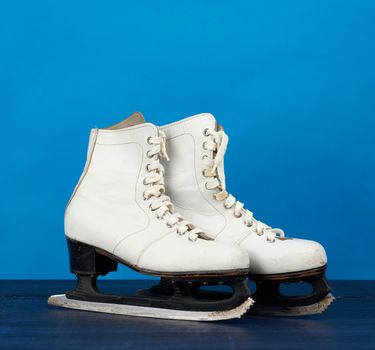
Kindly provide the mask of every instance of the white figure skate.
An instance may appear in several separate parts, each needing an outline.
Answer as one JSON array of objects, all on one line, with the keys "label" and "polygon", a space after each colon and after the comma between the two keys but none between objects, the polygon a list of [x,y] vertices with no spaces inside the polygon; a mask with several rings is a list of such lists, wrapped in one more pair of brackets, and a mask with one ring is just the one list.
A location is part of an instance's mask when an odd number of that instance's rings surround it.
[{"label": "white figure skate", "polygon": [[[236,245],[229,245],[211,240],[201,231],[174,212],[173,205],[165,193],[163,176],[164,170],[159,158],[167,158],[164,133],[155,126],[144,121],[140,114],[136,113],[122,122],[108,129],[95,129],[91,132],[86,165],[67,207],[65,215],[65,230],[69,251],[71,272],[75,273],[78,279],[76,288],[62,295],[50,296],[48,304],[75,309],[138,316],[190,320],[220,320],[239,317],[248,310],[252,303],[246,281],[249,265],[248,253]],[[100,293],[96,283],[97,277],[116,270],[118,262],[144,274],[161,276],[162,282],[148,291],[142,291],[133,296],[112,295]],[[202,285],[228,284],[234,292],[229,295],[209,295],[199,289]]]},{"label": "white figure skate", "polygon": [[[325,275],[327,259],[324,248],[319,244],[312,241],[285,237],[284,232],[280,229],[272,228],[256,219],[250,211],[245,209],[244,205],[226,191],[224,171],[224,157],[228,140],[227,136],[211,114],[201,114],[161,127],[167,137],[167,148],[172,160],[165,166],[167,192],[180,213],[200,227],[217,241],[237,244],[248,251],[251,263],[250,270],[250,279],[256,282],[257,289],[253,297],[255,301],[252,311],[262,314],[273,315],[296,315],[313,314],[323,312],[333,300]],[[304,295],[287,296],[281,293],[280,283],[306,282],[312,286],[312,292]]]}]

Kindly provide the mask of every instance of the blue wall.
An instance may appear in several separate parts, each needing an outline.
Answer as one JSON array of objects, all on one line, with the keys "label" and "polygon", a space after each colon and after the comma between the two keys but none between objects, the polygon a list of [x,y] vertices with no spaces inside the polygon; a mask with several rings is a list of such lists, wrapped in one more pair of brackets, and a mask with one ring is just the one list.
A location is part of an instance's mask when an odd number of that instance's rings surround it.
[{"label": "blue wall", "polygon": [[[294,235],[319,240],[326,248],[329,255],[329,277],[336,279],[375,279],[374,247],[375,179],[374,132],[375,118],[375,1],[369,1],[216,1],[2,1],[0,5],[0,62],[1,172],[1,205],[0,278],[70,278],[63,228],[63,210],[84,165],[88,134],[91,127],[111,125],[137,109],[142,111],[150,122],[161,124],[200,112],[214,113],[231,137],[226,163],[229,189],[253,210],[257,217]],[[135,277],[135,273],[123,269],[114,278]]]}]

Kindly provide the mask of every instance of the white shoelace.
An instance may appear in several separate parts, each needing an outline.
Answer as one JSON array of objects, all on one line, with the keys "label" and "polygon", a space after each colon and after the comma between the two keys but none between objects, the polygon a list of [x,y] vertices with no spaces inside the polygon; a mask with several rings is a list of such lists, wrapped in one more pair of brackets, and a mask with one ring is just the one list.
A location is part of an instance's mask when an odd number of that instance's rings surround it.
[{"label": "white shoelace", "polygon": [[150,164],[147,165],[147,170],[150,174],[150,176],[144,178],[144,184],[148,186],[143,195],[145,200],[151,199],[150,210],[155,211],[158,219],[167,218],[167,227],[175,228],[177,233],[181,235],[188,233],[188,239],[195,242],[198,238],[211,239],[200,230],[196,228],[190,223],[182,218],[180,214],[174,212],[174,207],[169,197],[165,195],[164,172],[164,167],[160,162],[160,158],[169,159],[166,149],[166,138],[165,133],[161,130],[159,130],[159,137],[148,137],[148,144],[156,146],[147,152],[147,157],[153,160]]},{"label": "white shoelace", "polygon": [[243,222],[260,236],[266,233],[267,241],[271,242],[275,242],[276,237],[285,237],[284,230],[277,228],[272,228],[260,221],[255,219],[252,212],[244,208],[244,204],[236,200],[236,198],[227,192],[226,188],[224,168],[224,157],[228,142],[228,137],[223,130],[217,131],[206,129],[204,133],[207,136],[212,136],[212,139],[204,143],[204,149],[208,150],[213,152],[213,158],[204,157],[204,161],[207,165],[203,175],[212,179],[206,183],[206,188],[209,190],[216,189],[220,190],[214,196],[217,201],[224,201],[224,206],[228,209],[233,208],[235,217],[243,217]]}]

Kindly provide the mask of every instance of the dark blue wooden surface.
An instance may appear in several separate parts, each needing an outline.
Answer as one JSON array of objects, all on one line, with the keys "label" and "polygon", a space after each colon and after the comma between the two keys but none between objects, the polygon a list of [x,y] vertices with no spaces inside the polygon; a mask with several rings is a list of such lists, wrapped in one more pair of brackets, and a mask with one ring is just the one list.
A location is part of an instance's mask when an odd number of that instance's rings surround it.
[{"label": "dark blue wooden surface", "polygon": [[[47,305],[46,300],[50,294],[62,293],[73,286],[74,281],[0,281],[0,350],[23,349],[91,349],[169,349],[173,350],[228,349],[375,349],[375,281],[336,281],[332,283],[337,300],[323,315],[309,316],[297,318],[278,318],[254,316],[224,322],[208,323],[149,319],[87,312],[56,308]],[[149,286],[151,281],[112,281],[105,282],[105,289],[110,288],[117,293],[126,292]]]}]

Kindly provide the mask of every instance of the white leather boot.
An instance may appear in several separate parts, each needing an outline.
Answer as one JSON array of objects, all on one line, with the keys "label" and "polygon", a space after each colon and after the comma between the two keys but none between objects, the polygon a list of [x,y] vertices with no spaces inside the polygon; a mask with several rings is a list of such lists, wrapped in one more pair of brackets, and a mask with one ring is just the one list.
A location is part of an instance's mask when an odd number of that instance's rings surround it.
[{"label": "white leather boot", "polygon": [[[250,277],[257,283],[257,291],[254,295],[255,304],[252,310],[265,314],[280,315],[296,315],[322,312],[333,300],[324,275],[327,259],[324,249],[320,244],[313,241],[286,237],[281,229],[272,228],[254,218],[253,213],[245,209],[244,205],[226,191],[224,168],[224,157],[228,140],[227,136],[211,114],[206,113],[193,116],[162,127],[167,137],[167,148],[171,161],[165,164],[167,192],[178,210],[183,216],[197,225],[218,242],[235,243],[248,251],[251,260]],[[278,286],[283,282],[300,282],[308,282],[314,288],[310,294],[299,296],[284,296]]]},{"label": "white leather boot", "polygon": [[[174,206],[165,194],[163,174],[164,170],[160,158],[167,158],[164,133],[151,123],[145,123],[141,114],[136,113],[122,122],[106,129],[95,129],[91,130],[86,166],[65,211],[65,231],[69,247],[71,271],[78,276],[78,284],[76,289],[63,295],[50,297],[49,304],[88,310],[154,317],[181,319],[215,320],[238,317],[250,307],[251,301],[245,281],[249,266],[249,259],[246,251],[234,244],[230,245],[208,239],[207,235],[174,212]],[[148,293],[142,293],[132,297],[100,294],[96,285],[96,277],[117,269],[117,261],[142,273],[163,277],[161,284]],[[199,300],[198,289],[203,283],[215,284],[222,283],[231,285],[235,292],[226,298],[203,301]]]}]

